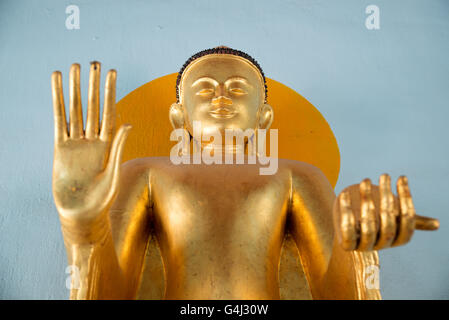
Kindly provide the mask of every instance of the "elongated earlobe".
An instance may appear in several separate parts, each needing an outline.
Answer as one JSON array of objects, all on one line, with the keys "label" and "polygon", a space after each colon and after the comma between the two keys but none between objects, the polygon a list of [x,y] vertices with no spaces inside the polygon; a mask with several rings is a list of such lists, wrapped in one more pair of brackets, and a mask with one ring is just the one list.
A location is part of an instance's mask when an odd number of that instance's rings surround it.
[{"label": "elongated earlobe", "polygon": [[184,115],[182,105],[177,103],[173,103],[170,108],[169,112],[169,116],[170,122],[174,129],[177,129],[184,128]]},{"label": "elongated earlobe", "polygon": [[271,125],[274,118],[274,114],[273,110],[271,106],[267,104],[264,104],[260,109],[258,115],[258,128],[261,129],[269,129]]}]

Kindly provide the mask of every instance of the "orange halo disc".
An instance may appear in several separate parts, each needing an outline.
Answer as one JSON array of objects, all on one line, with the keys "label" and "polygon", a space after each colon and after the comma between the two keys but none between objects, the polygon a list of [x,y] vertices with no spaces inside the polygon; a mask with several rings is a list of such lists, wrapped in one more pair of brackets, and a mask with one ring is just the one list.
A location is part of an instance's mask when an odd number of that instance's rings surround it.
[{"label": "orange halo disc", "polygon": [[[271,128],[278,129],[278,157],[306,162],[320,168],[334,187],[337,182],[340,166],[340,156],[338,146],[334,135],[326,120],[314,106],[298,93],[277,81],[267,78],[268,94],[268,103],[274,108],[274,121]],[[132,91],[117,103],[117,127],[127,122],[133,126],[126,143],[123,157],[123,161],[144,157],[155,156],[169,156],[171,148],[177,143],[169,139],[172,129],[168,116],[169,108],[176,100],[176,92],[175,88],[177,73],[173,73],[153,80]]]}]

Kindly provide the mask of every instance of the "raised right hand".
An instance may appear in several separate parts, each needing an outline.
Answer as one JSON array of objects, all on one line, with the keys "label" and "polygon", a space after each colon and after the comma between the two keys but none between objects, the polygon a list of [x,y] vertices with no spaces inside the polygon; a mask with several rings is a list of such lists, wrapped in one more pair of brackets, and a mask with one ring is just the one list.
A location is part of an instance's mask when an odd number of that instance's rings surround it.
[{"label": "raised right hand", "polygon": [[70,104],[69,112],[70,116],[69,127],[67,129],[61,74],[58,70],[52,73],[52,91],[54,111],[55,135],[54,161],[53,168],[53,193],[56,206],[60,215],[75,222],[86,222],[94,220],[111,204],[118,189],[119,172],[124,143],[131,127],[130,125],[123,125],[114,136],[114,130],[116,118],[115,112],[116,70],[110,70],[106,78],[103,116],[100,129],[99,110],[100,62],[91,62],[86,127],[83,131],[83,122],[80,87],[80,66],[76,64],[71,65],[69,82]]}]

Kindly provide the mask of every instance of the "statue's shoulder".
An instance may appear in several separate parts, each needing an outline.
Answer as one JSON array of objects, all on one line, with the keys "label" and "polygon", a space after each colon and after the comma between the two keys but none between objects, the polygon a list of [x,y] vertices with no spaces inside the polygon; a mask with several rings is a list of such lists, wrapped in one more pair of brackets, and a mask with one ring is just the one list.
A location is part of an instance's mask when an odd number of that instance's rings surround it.
[{"label": "statue's shoulder", "polygon": [[155,171],[160,170],[167,167],[171,165],[170,158],[168,157],[147,157],[143,158],[138,158],[127,161],[122,164],[121,169],[121,185],[142,184],[147,184],[150,174]]},{"label": "statue's shoulder", "polygon": [[170,161],[169,157],[147,157],[145,158],[138,158],[127,161],[121,165],[120,176],[120,185],[118,197],[116,201],[115,207],[120,207],[123,203],[127,203],[129,198],[134,197],[136,193],[138,194],[149,186],[150,176],[151,172],[163,166],[168,166]]},{"label": "statue's shoulder", "polygon": [[293,174],[298,175],[313,175],[318,174],[323,172],[317,167],[309,163],[301,161],[286,159],[279,159],[279,167],[289,171]]},{"label": "statue's shoulder", "polygon": [[146,157],[144,158],[138,158],[127,161],[123,163],[121,168],[122,172],[134,173],[138,173],[149,172],[150,170],[171,165],[170,157]]},{"label": "statue's shoulder", "polygon": [[288,172],[292,179],[298,183],[304,184],[302,183],[311,184],[330,184],[327,178],[321,170],[321,169],[309,163],[304,162],[295,160],[281,159],[279,161],[279,167]]}]

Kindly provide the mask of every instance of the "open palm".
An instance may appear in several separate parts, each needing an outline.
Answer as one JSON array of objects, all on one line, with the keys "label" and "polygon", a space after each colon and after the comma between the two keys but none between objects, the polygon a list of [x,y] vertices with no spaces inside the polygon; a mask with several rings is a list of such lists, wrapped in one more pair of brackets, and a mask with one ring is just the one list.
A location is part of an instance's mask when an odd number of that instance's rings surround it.
[{"label": "open palm", "polygon": [[99,99],[100,93],[100,63],[92,62],[90,72],[88,96],[87,118],[85,131],[83,127],[83,122],[80,87],[80,66],[76,64],[71,65],[69,84],[70,93],[69,122],[69,128],[67,128],[61,74],[58,70],[52,74],[52,91],[54,111],[55,133],[55,142],[53,172],[53,194],[58,211],[62,217],[79,221],[86,221],[94,219],[110,205],[117,191],[121,158],[125,141],[130,128],[130,125],[123,125],[114,136],[115,122],[115,99],[116,71],[110,70],[106,77],[104,106],[101,127],[99,119],[100,107]]}]

